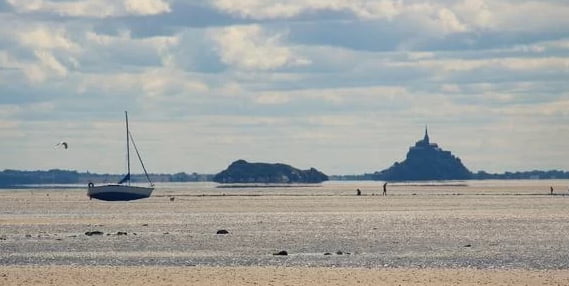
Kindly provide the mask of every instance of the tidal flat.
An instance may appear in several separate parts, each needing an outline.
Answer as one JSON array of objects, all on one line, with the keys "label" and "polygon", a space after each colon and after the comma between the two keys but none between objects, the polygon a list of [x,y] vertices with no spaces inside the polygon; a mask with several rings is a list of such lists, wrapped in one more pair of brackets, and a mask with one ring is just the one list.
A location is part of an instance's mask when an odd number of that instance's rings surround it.
[{"label": "tidal flat", "polygon": [[[330,182],[313,186],[254,188],[219,188],[212,183],[159,184],[151,198],[127,202],[106,202],[87,199],[84,186],[58,186],[0,190],[0,266],[6,270],[4,279],[20,277],[16,282],[27,281],[26,273],[39,267],[45,273],[60,273],[52,267],[62,267],[69,272],[71,268],[86,269],[84,277],[89,277],[89,269],[113,269],[120,272],[143,268],[152,269],[168,268],[172,271],[194,268],[216,272],[219,267],[241,271],[274,271],[293,272],[305,269],[335,271],[413,271],[424,269],[439,271],[493,271],[530,273],[540,285],[547,281],[538,279],[543,271],[559,271],[556,275],[566,280],[569,274],[569,180],[525,180],[521,181],[482,181],[407,183],[389,184],[387,196],[382,195],[382,182]],[[273,255],[284,250],[289,255]],[[549,194],[550,187],[554,187],[554,195]],[[218,234],[218,230],[226,230],[227,234]],[[358,187],[363,194],[356,197]]]}]

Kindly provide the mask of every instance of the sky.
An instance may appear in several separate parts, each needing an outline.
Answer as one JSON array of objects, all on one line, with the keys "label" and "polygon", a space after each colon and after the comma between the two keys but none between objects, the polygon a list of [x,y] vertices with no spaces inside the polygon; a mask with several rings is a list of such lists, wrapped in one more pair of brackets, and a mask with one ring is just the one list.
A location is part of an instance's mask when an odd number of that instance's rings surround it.
[{"label": "sky", "polygon": [[[457,156],[472,171],[483,170],[493,172],[560,169],[569,171],[569,2],[565,0],[536,1],[516,0],[238,0],[0,0],[0,169],[36,170],[65,169],[103,173],[122,173],[126,169],[124,111],[128,109],[130,128],[148,171],[155,173],[193,172],[217,173],[239,158],[254,162],[283,162],[302,169],[314,167],[328,174],[358,174],[376,172],[404,159],[409,147],[421,138],[427,125],[431,140]],[[61,141],[69,142],[69,150],[54,146]]]}]

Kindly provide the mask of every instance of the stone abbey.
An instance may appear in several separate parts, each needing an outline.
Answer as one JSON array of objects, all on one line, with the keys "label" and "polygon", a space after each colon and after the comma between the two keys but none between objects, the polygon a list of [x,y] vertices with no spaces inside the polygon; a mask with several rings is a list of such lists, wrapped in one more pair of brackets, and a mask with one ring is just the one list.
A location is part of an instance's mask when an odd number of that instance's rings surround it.
[{"label": "stone abbey", "polygon": [[431,143],[429,137],[427,128],[425,128],[425,133],[423,139],[416,142],[414,146],[410,147],[405,160],[401,162],[396,162],[389,168],[374,174],[376,179],[390,181],[406,181],[429,180],[462,180],[472,178],[472,173],[464,166],[459,158],[453,155],[450,151],[446,151],[442,149],[435,143]]}]

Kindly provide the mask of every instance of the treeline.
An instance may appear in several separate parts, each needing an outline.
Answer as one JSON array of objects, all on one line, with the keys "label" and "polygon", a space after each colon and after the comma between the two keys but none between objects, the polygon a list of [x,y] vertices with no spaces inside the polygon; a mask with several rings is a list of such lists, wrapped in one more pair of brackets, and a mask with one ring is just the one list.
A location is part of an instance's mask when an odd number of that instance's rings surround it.
[{"label": "treeline", "polygon": [[[536,170],[531,171],[506,172],[502,173],[489,173],[485,171],[480,171],[471,174],[470,179],[481,180],[488,180],[492,179],[507,180],[532,179],[536,180],[543,179],[569,179],[569,171],[555,170],[544,171]],[[375,173],[370,173],[359,175],[335,175],[329,176],[331,180],[341,181],[378,180],[386,180],[379,172]]]},{"label": "treeline", "polygon": [[531,171],[508,172],[502,173],[489,173],[484,171],[480,171],[472,174],[472,179],[482,179],[480,180],[489,179],[569,179],[569,171],[554,170],[544,171],[536,170]]},{"label": "treeline", "polygon": [[[90,182],[97,183],[116,183],[125,175],[109,174],[99,174],[87,172],[81,172],[55,169],[46,171],[29,171],[7,170],[0,172],[0,187],[6,187],[23,185],[46,184],[86,184]],[[185,182],[212,181],[213,175],[192,173],[190,174],[183,172],[172,174],[148,174],[153,182]],[[146,182],[146,178],[144,174],[131,174],[131,182]]]},{"label": "treeline", "polygon": [[[0,172],[0,187],[7,187],[23,185],[46,184],[87,184],[88,182],[99,183],[115,183],[119,181],[123,175],[111,174],[99,174],[87,172],[82,172],[54,169],[46,171],[29,171],[7,170]],[[484,180],[493,179],[509,180],[520,179],[569,179],[569,171],[554,170],[544,171],[534,170],[532,171],[493,173],[489,173],[484,171],[480,171],[472,174],[472,179]],[[153,182],[194,182],[213,181],[214,174],[204,174],[179,172],[174,174],[150,174],[150,177]],[[329,176],[329,180],[346,181],[377,180],[383,180],[375,173],[370,174],[356,175],[335,175]],[[131,177],[132,182],[146,182],[145,174],[132,174]]]}]

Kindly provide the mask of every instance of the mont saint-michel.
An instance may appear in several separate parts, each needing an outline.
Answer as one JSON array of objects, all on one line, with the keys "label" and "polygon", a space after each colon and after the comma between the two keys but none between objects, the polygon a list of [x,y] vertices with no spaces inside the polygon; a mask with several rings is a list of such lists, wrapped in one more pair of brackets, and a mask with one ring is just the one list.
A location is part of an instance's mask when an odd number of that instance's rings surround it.
[{"label": "mont saint-michel", "polygon": [[389,168],[374,174],[377,180],[398,181],[431,180],[462,180],[471,178],[472,174],[463,164],[459,158],[453,155],[450,151],[446,151],[442,149],[435,143],[430,142],[427,128],[425,128],[424,138],[416,142],[414,146],[410,147],[405,160],[401,162],[396,162]]}]

